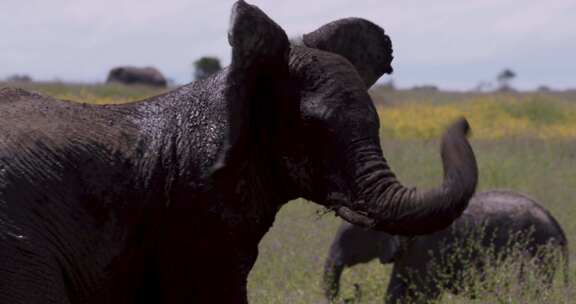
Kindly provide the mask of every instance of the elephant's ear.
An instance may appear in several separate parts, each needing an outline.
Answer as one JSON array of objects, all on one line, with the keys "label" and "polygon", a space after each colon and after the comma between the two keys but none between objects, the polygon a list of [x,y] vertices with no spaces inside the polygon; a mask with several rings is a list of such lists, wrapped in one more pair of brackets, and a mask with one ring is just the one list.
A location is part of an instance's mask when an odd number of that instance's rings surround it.
[{"label": "elephant's ear", "polygon": [[232,58],[231,63],[226,72],[224,96],[228,113],[226,138],[212,173],[217,174],[225,169],[239,163],[246,158],[257,136],[262,137],[260,133],[270,129],[270,121],[278,112],[285,94],[282,90],[288,79],[288,59],[290,48],[289,41],[283,29],[263,13],[260,9],[241,0],[235,3],[231,13],[228,40],[232,48]]},{"label": "elephant's ear", "polygon": [[359,18],[345,18],[329,23],[310,33],[303,36],[303,42],[305,46],[322,50],[338,54],[346,58],[354,65],[368,87],[372,86],[383,74],[392,72],[391,62],[393,58],[391,41],[382,28],[367,20]]}]

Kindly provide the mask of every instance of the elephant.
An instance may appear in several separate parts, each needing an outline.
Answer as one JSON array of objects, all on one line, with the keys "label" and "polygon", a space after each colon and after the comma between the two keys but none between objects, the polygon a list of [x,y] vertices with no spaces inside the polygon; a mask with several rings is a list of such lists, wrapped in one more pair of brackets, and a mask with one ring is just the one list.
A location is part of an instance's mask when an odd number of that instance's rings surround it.
[{"label": "elephant", "polygon": [[[323,275],[323,286],[326,298],[334,302],[339,292],[339,283],[342,272],[345,268],[377,259],[383,264],[393,263],[393,269],[388,287],[386,303],[427,303],[440,297],[442,288],[458,295],[465,283],[462,274],[467,267],[461,259],[468,258],[481,273],[485,273],[485,264],[481,263],[480,254],[487,254],[502,259],[513,256],[513,250],[519,250],[524,257],[536,259],[536,265],[544,282],[550,285],[559,262],[564,261],[565,284],[568,284],[568,244],[563,230],[555,218],[534,200],[523,194],[507,190],[492,190],[475,194],[470,201],[468,207],[461,216],[448,227],[431,234],[412,237],[393,235],[380,231],[369,230],[345,223],[340,226],[330,248]],[[553,249],[553,252],[541,250],[545,248]],[[556,257],[550,253],[557,253]]]},{"label": "elephant", "polygon": [[163,88],[167,87],[167,81],[161,72],[157,69],[153,67],[140,67],[126,66],[122,66],[111,69],[108,75],[106,82],[109,83],[119,83],[129,85],[143,85],[155,87]]},{"label": "elephant", "polygon": [[382,74],[391,73],[392,43],[382,28],[364,19],[350,18],[334,21],[304,36],[305,46],[291,46],[285,32],[260,9],[241,0],[233,4],[228,35],[232,53],[231,64],[217,74],[153,97],[124,104],[100,105],[75,103],[9,87],[0,93],[0,303],[247,303],[246,279],[257,258],[259,242],[272,225],[280,206],[299,197],[315,202],[348,221],[366,227],[403,235],[427,234],[447,226],[461,214],[475,190],[478,174],[475,156],[466,136],[470,127],[464,118],[455,121],[442,136],[441,151],[444,173],[442,184],[425,192],[399,183],[384,157],[379,143],[379,118],[367,90]]}]

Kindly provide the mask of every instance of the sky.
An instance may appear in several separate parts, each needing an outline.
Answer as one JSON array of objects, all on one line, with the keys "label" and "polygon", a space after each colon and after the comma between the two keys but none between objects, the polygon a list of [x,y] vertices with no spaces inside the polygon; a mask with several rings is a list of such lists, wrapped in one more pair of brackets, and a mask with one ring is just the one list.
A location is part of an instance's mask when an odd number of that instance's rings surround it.
[{"label": "sky", "polygon": [[[258,6],[286,30],[290,37],[297,37],[331,21],[347,17],[362,17],[380,25],[392,39],[394,50],[394,75],[384,75],[379,82],[393,81],[397,86],[434,85],[444,89],[465,90],[473,89],[481,82],[494,82],[497,74],[505,68],[511,69],[518,75],[511,84],[518,89],[534,89],[541,85],[559,89],[576,88],[576,0],[570,0],[370,0],[253,0],[248,2]],[[27,74],[38,80],[55,80],[82,82],[103,82],[110,68],[121,65],[155,66],[166,76],[180,85],[192,81],[192,63],[202,56],[218,56],[225,66],[230,62],[230,48],[226,38],[232,1],[211,0],[0,0],[0,79],[13,74]]]}]

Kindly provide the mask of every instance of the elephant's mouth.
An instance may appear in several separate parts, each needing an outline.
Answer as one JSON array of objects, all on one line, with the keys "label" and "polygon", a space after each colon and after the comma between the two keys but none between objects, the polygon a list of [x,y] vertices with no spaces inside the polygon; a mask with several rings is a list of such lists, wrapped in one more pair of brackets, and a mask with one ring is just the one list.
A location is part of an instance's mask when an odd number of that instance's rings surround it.
[{"label": "elephant's mouth", "polygon": [[353,210],[347,206],[349,201],[343,194],[337,193],[330,193],[328,196],[328,200],[330,209],[334,210],[336,214],[345,220],[355,225],[367,228],[374,228],[376,225],[376,220],[370,217],[366,212]]},{"label": "elephant's mouth", "polygon": [[339,206],[335,211],[337,215],[341,217],[345,220],[355,225],[367,228],[374,228],[376,225],[376,220],[368,216],[367,213],[360,211],[355,211],[345,206]]}]

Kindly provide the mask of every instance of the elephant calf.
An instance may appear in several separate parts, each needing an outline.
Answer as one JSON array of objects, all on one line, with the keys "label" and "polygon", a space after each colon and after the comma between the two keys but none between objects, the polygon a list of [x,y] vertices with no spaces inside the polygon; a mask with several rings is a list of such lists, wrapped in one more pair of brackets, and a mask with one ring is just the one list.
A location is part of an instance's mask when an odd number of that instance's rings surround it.
[{"label": "elephant calf", "polygon": [[[460,257],[467,257],[474,262],[478,270],[482,270],[482,259],[476,258],[485,248],[487,252],[493,252],[503,259],[510,253],[510,247],[519,248],[529,257],[536,258],[542,268],[543,279],[550,284],[557,265],[546,263],[541,246],[548,245],[562,253],[566,268],[568,264],[567,241],[563,230],[550,213],[533,200],[521,194],[508,191],[497,190],[478,193],[472,198],[462,216],[447,228],[432,234],[412,238],[400,237],[377,231],[368,230],[346,223],[340,227],[331,246],[324,273],[324,287],[326,296],[332,301],[337,295],[339,290],[339,281],[343,269],[361,263],[366,263],[378,257],[382,263],[395,263],[387,292],[387,303],[402,303],[415,301],[418,294],[420,301],[426,302],[438,298],[443,288],[457,294],[463,282],[462,272],[465,268]],[[477,246],[470,246],[468,242],[476,236]],[[463,249],[461,244],[468,244],[471,249]],[[458,250],[468,252],[464,255],[457,255]],[[520,234],[530,237],[513,237]]]}]

